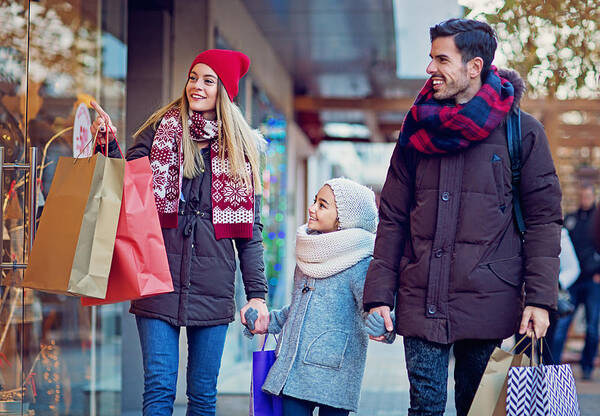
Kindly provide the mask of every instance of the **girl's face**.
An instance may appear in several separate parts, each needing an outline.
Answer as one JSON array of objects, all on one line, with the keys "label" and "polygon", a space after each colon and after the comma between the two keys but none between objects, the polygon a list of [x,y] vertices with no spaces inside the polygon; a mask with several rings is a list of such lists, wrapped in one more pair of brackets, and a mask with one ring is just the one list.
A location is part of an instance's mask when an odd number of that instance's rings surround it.
[{"label": "girl's face", "polygon": [[200,63],[195,65],[190,73],[185,89],[190,109],[196,112],[201,112],[214,111],[216,106],[218,78],[215,72],[206,64]]},{"label": "girl's face", "polygon": [[332,190],[328,185],[324,185],[319,191],[315,197],[314,203],[309,208],[309,213],[308,228],[315,231],[319,231],[325,233],[335,231],[338,229],[337,208]]}]

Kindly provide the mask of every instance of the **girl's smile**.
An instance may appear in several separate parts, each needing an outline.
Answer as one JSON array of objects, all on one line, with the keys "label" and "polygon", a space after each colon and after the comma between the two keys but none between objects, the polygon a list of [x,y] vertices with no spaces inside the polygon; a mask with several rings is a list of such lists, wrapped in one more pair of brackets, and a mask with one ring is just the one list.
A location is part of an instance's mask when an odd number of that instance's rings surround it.
[{"label": "girl's smile", "polygon": [[332,189],[328,185],[324,185],[319,191],[315,197],[313,204],[309,208],[308,229],[325,233],[337,230],[338,226],[337,213],[337,207]]}]

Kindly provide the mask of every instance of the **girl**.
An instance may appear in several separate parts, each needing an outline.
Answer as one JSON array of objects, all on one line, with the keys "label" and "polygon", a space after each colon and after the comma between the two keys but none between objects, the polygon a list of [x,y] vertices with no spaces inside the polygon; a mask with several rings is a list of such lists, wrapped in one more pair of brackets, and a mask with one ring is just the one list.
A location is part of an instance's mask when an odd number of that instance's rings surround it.
[{"label": "girl", "polygon": [[[282,395],[284,416],[311,415],[317,405],[321,416],[348,415],[349,411],[357,411],[368,341],[362,311],[363,284],[372,253],[378,217],[374,194],[371,190],[348,179],[336,178],[326,182],[316,195],[313,205],[309,209],[309,221],[297,230],[296,243],[296,266],[291,304],[280,310],[271,312],[267,332],[276,334],[282,332],[278,344],[278,356],[269,373],[262,390],[275,395]],[[262,333],[257,328],[252,333]]]},{"label": "girl", "polygon": [[[152,114],[134,135],[136,141],[126,154],[128,160],[149,156],[154,177],[153,187],[175,292],[133,301],[130,310],[136,317],[144,364],[143,415],[172,415],[177,380],[180,327],[186,327],[188,343],[188,362],[187,377],[188,415],[215,415],[216,385],[228,325],[234,318],[235,251],[237,251],[248,303],[241,311],[243,324],[245,310],[251,306],[258,311],[257,328],[265,330],[268,313],[264,301],[267,290],[263,261],[262,226],[260,222],[259,137],[250,128],[233,100],[237,94],[239,80],[248,70],[249,58],[240,52],[225,50],[208,50],[199,54],[191,64],[182,96]],[[92,134],[115,131],[107,114],[94,102],[99,115],[92,127]],[[112,157],[119,155],[113,134],[109,134],[109,149]]]}]

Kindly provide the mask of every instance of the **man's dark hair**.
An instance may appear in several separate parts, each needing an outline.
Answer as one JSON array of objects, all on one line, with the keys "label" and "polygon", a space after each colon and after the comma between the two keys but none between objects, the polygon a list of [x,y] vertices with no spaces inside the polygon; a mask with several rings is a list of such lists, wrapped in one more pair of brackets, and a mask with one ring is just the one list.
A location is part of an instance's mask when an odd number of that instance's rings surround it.
[{"label": "man's dark hair", "polygon": [[473,20],[453,18],[440,23],[430,28],[430,36],[431,42],[439,37],[453,36],[455,44],[462,56],[463,64],[476,57],[480,57],[484,60],[481,75],[482,82],[484,80],[493,60],[497,45],[496,35],[493,29],[486,23]]}]

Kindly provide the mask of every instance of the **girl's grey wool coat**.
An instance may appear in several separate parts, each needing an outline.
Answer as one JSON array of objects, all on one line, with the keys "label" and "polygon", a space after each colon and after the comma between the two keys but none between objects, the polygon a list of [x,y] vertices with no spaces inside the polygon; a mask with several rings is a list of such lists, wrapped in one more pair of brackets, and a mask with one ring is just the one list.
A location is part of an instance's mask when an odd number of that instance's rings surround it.
[{"label": "girl's grey wool coat", "polygon": [[278,340],[278,357],[273,365],[263,386],[264,391],[277,395],[282,394],[296,398],[356,412],[358,408],[360,389],[364,371],[368,340],[362,310],[362,301],[364,281],[371,257],[367,257],[348,269],[326,278],[312,278],[305,275],[296,267],[294,278],[294,286],[291,304],[280,310],[271,312],[268,333],[281,334]]}]

